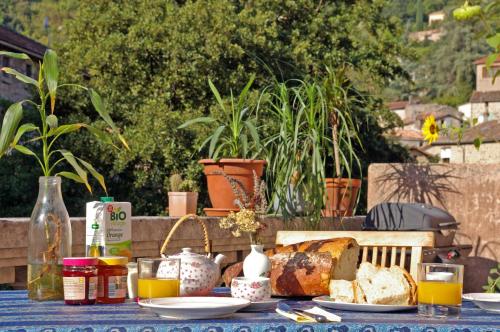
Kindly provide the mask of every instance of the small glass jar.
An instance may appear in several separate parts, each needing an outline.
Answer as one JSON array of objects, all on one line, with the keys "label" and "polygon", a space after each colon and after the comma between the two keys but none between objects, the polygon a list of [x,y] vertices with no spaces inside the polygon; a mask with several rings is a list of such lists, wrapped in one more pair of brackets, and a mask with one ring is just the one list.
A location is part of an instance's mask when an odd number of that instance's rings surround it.
[{"label": "small glass jar", "polygon": [[98,275],[96,266],[98,262],[97,258],[81,257],[69,257],[67,258],[63,258],[63,276],[64,298],[66,304],[75,305],[84,305],[95,304],[97,295],[97,289]]},{"label": "small glass jar", "polygon": [[107,257],[99,257],[97,266],[98,274],[98,289],[97,302],[106,304],[117,303],[123,303],[125,300],[127,292],[127,269],[126,265],[128,262],[128,257],[114,257],[111,256]]}]

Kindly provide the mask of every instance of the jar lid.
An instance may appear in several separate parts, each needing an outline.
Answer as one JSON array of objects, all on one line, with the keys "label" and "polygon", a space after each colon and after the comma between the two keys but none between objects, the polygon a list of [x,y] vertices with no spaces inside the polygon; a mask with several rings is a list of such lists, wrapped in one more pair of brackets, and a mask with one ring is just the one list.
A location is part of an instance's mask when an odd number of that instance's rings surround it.
[{"label": "jar lid", "polygon": [[63,265],[66,266],[90,266],[97,265],[98,261],[98,259],[93,257],[65,257],[67,258],[63,258]]},{"label": "jar lid", "polygon": [[114,202],[114,197],[104,196],[106,197],[100,197],[100,201],[104,203],[107,202]]},{"label": "jar lid", "polygon": [[117,256],[106,256],[104,257],[99,257],[98,260],[98,265],[125,265],[128,263],[128,259],[127,257]]}]

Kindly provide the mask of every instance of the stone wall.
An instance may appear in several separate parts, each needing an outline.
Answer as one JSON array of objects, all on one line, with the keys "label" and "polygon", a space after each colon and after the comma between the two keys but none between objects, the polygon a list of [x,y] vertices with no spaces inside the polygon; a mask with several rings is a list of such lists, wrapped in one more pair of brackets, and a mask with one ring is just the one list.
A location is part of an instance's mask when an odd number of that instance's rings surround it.
[{"label": "stone wall", "polygon": [[434,144],[425,149],[426,152],[439,157],[443,149],[450,149],[450,163],[463,163],[500,164],[500,142],[495,142],[493,143],[482,143],[479,150],[475,148],[473,144],[462,144],[461,146],[455,145],[442,145]]},{"label": "stone wall", "polygon": [[[7,283],[20,287],[25,287],[26,273],[27,239],[29,218],[10,218],[8,219],[0,219],[0,284]],[[159,257],[161,247],[165,239],[178,218],[162,217],[132,217],[132,250],[134,258],[145,257]],[[236,238],[228,231],[219,228],[217,218],[202,218],[206,224],[213,253],[221,253],[227,256],[226,264],[234,263],[243,259],[249,252],[249,239],[244,237]],[[167,248],[167,253],[177,253],[184,247],[192,247],[195,252],[203,252],[203,234],[199,225],[190,220],[181,226],[176,232],[171,242]],[[284,229],[295,230],[306,228],[305,224],[299,220],[295,220],[286,224],[279,218],[270,216],[265,218],[266,229],[262,234],[262,241],[266,249],[274,247],[276,231]],[[85,218],[72,218],[73,256],[83,256],[85,252]],[[325,218],[321,224],[321,230],[360,230],[364,217],[345,218],[341,223],[339,219]]]},{"label": "stone wall", "polygon": [[[17,80],[14,76],[1,72],[0,75],[0,98],[8,100],[15,102],[19,101],[23,99],[31,98],[32,93],[31,92],[29,85]],[[11,58],[9,58],[9,67],[10,67],[26,75],[26,66],[28,65],[28,61]],[[32,72],[31,77],[36,79],[37,75],[38,75],[36,67],[37,66],[31,65]],[[4,66],[3,65],[3,59],[0,55],[0,67]]]},{"label": "stone wall", "polygon": [[482,291],[481,287],[486,281],[489,269],[500,262],[500,163],[495,164],[429,164],[425,165],[407,164],[371,164],[368,173],[368,209],[381,202],[417,202],[426,203],[443,208],[451,213],[460,224],[455,239],[455,244],[472,244],[473,249],[469,257],[461,257],[458,261],[466,266],[465,279],[474,280],[467,283],[476,287],[470,291]]},{"label": "stone wall", "polygon": [[[491,102],[487,103],[471,103],[471,117],[479,120],[483,122],[490,120],[500,120],[500,102]],[[500,82],[498,79],[497,82]],[[485,116],[488,114],[488,117]]]},{"label": "stone wall", "polygon": [[[481,92],[488,91],[499,91],[500,89],[500,81],[496,79],[494,84],[491,76],[490,73],[487,73],[485,64],[478,64],[476,67],[476,90]],[[497,70],[500,68],[496,65],[493,67]]]}]

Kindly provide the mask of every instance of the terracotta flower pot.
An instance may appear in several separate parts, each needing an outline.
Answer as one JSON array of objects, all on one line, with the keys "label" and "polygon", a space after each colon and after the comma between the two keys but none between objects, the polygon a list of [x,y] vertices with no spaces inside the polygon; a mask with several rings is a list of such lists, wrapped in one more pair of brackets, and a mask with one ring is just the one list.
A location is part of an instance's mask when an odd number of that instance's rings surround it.
[{"label": "terracotta flower pot", "polygon": [[234,202],[236,198],[232,190],[229,181],[223,175],[217,173],[223,172],[230,176],[241,183],[247,193],[253,193],[253,171],[255,171],[258,177],[262,176],[266,160],[238,159],[221,159],[217,162],[211,159],[203,159],[198,162],[204,165],[204,174],[206,175],[209,195],[212,207],[204,209],[206,214],[210,216],[225,216],[231,211],[235,211],[239,210],[238,206]]},{"label": "terracotta flower pot", "polygon": [[361,179],[337,178],[326,178],[326,191],[327,197],[325,209],[321,211],[324,217],[338,217],[351,216],[353,215],[353,211],[361,184]]},{"label": "terracotta flower pot", "polygon": [[198,194],[197,192],[168,192],[168,204],[169,216],[174,217],[180,217],[184,216],[188,214],[196,214],[197,210],[197,206]]}]

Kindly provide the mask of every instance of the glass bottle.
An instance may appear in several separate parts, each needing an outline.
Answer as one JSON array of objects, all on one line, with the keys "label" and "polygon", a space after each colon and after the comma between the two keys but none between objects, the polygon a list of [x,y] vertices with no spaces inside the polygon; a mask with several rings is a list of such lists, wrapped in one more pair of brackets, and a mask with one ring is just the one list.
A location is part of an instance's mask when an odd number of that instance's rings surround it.
[{"label": "glass bottle", "polygon": [[47,300],[59,300],[63,299],[63,281],[62,277],[63,257],[70,257],[72,241],[71,226],[69,216],[62,198],[60,177],[39,177],[39,194],[30,220],[28,232],[28,273],[27,280],[28,296],[30,299],[42,301]]}]

